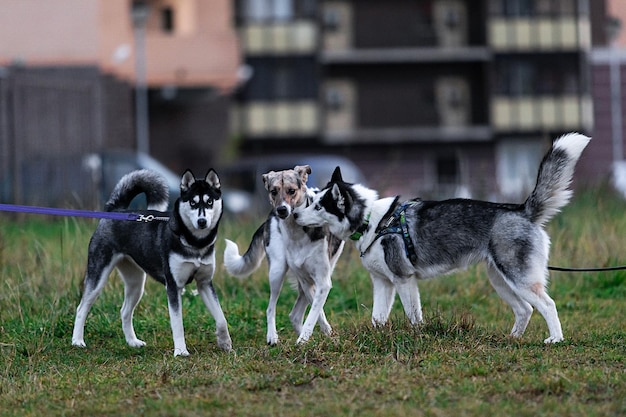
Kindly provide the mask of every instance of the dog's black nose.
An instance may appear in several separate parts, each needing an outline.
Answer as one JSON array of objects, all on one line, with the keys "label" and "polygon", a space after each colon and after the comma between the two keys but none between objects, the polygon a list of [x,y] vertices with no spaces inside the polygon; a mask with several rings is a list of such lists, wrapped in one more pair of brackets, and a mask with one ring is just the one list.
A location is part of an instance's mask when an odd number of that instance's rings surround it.
[{"label": "dog's black nose", "polygon": [[295,213],[294,211],[293,215],[294,219],[297,219],[298,217],[298,213]]},{"label": "dog's black nose", "polygon": [[207,220],[203,218],[199,218],[197,223],[199,228],[203,229],[207,227]]},{"label": "dog's black nose", "polygon": [[284,219],[285,218],[288,216],[288,211],[286,207],[282,206],[281,206],[277,208],[276,211],[279,217]]}]

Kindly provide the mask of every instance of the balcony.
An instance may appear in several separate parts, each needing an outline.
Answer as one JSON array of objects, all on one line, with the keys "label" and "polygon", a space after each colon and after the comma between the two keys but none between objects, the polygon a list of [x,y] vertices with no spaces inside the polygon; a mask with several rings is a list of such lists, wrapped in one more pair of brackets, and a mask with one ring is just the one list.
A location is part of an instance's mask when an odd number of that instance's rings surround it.
[{"label": "balcony", "polygon": [[261,23],[251,23],[244,26],[240,29],[240,33],[245,54],[250,55],[275,55],[298,54],[314,54],[317,50],[318,29],[314,22],[305,20],[300,21]]},{"label": "balcony", "polygon": [[592,102],[590,96],[570,94],[561,96],[530,96],[520,97],[498,96],[493,97],[491,106],[492,124],[496,131],[509,131],[513,130],[522,131],[551,130],[574,130],[578,129],[589,130],[593,122]]},{"label": "balcony", "polygon": [[252,140],[259,138],[276,137],[290,138],[316,135],[319,130],[319,120],[317,103],[311,100],[285,101],[272,102],[252,101],[235,109],[234,121],[236,125],[234,130]]},{"label": "balcony", "polygon": [[489,44],[496,51],[555,51],[589,49],[591,44],[590,22],[588,18],[578,18],[573,16],[552,19],[539,17],[529,18],[514,18],[492,17],[488,24]]}]

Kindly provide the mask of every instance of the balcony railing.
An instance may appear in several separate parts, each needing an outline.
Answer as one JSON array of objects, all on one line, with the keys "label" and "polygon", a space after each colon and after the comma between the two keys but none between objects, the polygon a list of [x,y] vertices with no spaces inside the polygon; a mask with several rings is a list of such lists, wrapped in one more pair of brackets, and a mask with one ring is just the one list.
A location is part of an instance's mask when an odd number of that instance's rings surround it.
[{"label": "balcony railing", "polygon": [[234,118],[236,125],[234,130],[252,139],[259,137],[280,137],[311,136],[317,134],[319,130],[319,118],[317,102],[306,100],[296,101],[253,102],[243,105],[236,109],[236,113]]},{"label": "balcony railing", "polygon": [[244,51],[247,55],[270,54],[312,54],[316,52],[318,39],[318,29],[314,22],[303,20],[301,21],[262,23],[254,23],[241,27],[241,35]]},{"label": "balcony railing", "polygon": [[560,96],[533,96],[519,97],[497,96],[493,97],[491,105],[492,124],[495,130],[499,131],[516,130],[520,131],[537,130],[561,130],[580,129],[587,130],[591,128],[593,120],[592,103],[590,95],[577,95],[573,94]]},{"label": "balcony railing", "polygon": [[489,44],[495,51],[516,51],[537,50],[541,51],[558,50],[587,49],[591,47],[590,21],[587,17],[577,18],[572,16],[559,18],[510,18],[492,17],[488,24]]}]

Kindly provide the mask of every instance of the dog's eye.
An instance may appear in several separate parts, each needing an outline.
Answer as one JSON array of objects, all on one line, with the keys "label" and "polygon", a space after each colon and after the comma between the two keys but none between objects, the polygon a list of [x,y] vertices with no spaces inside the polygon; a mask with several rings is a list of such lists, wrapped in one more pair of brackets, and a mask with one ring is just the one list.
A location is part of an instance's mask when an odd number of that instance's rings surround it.
[{"label": "dog's eye", "polygon": [[322,210],[322,208],[320,204],[316,204],[314,207],[315,210],[318,211]]},{"label": "dog's eye", "polygon": [[271,195],[275,197],[278,193],[278,191],[274,189],[273,188],[270,192]]},{"label": "dog's eye", "polygon": [[287,192],[288,195],[292,196],[296,194],[296,190],[294,189],[289,189]]}]

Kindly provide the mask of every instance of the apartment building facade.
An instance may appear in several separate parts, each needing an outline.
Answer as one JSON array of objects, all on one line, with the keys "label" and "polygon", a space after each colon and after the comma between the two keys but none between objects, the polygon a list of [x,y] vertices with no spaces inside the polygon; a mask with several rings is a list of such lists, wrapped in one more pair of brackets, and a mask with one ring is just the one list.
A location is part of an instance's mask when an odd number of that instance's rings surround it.
[{"label": "apartment building facade", "polygon": [[235,119],[243,153],[282,152],[333,152],[351,157],[366,173],[371,183],[387,194],[398,193],[427,196],[520,197],[532,186],[540,159],[553,137],[571,130],[591,133],[593,118],[587,59],[591,44],[592,3],[587,0],[323,0],[237,0],[235,9],[245,60],[252,76],[240,94]]}]

